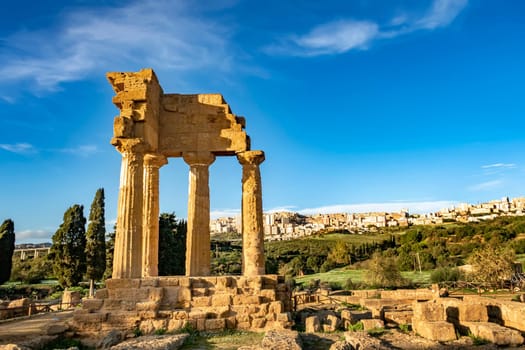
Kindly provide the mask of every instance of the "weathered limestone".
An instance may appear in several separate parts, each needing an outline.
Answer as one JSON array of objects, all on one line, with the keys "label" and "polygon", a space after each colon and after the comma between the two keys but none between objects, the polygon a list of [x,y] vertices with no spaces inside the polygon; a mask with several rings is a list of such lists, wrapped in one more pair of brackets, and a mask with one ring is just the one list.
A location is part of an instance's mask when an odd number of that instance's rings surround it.
[{"label": "weathered limestone", "polygon": [[146,336],[135,338],[130,339],[111,347],[112,350],[118,350],[141,349],[161,350],[170,349],[179,349],[183,345],[185,340],[188,336],[188,334],[178,334],[174,335],[166,335]]},{"label": "weathered limestone", "polygon": [[412,325],[414,331],[419,335],[427,339],[437,341],[449,341],[456,340],[456,335],[454,325],[448,322],[444,321],[430,321],[418,320],[417,322],[415,321]]},{"label": "weathered limestone", "polygon": [[319,319],[317,316],[310,316],[305,319],[305,332],[310,333],[319,332],[321,329],[321,327]]},{"label": "weathered limestone", "polygon": [[356,332],[345,332],[344,335],[346,343],[350,345],[352,349],[377,349],[379,350],[388,349],[391,347],[384,346],[380,340],[371,336],[365,331],[360,331]]},{"label": "weathered limestone", "polygon": [[146,154],[144,158],[144,186],[143,231],[143,250],[142,277],[158,276],[158,255],[159,233],[159,168],[167,163],[166,157],[156,154]]},{"label": "weathered limestone", "polygon": [[263,151],[247,151],[246,152],[238,153],[237,157],[243,168],[242,185],[242,221],[243,243],[243,274],[247,276],[261,275],[265,275],[264,242],[263,211],[261,181],[259,166],[265,159]]},{"label": "weathered limestone", "polygon": [[438,341],[451,341],[456,339],[456,334],[454,324],[446,321],[446,314],[444,305],[435,301],[420,303],[416,301],[413,305],[414,315],[412,321],[412,327],[415,333],[427,339]]},{"label": "weathered limestone", "polygon": [[186,276],[205,276],[210,274],[210,261],[211,257],[209,225],[210,215],[209,183],[209,167],[215,159],[214,155],[208,152],[188,152],[183,155],[184,160],[190,167],[189,183],[188,206],[187,244],[186,251]]},{"label": "weathered limestone", "polygon": [[138,139],[118,139],[114,144],[122,155],[118,209],[117,216],[117,223],[114,253],[113,278],[133,278],[141,276],[142,252],[142,210],[143,198],[142,194],[143,180],[143,158],[144,144],[142,140]]},{"label": "weathered limestone", "polygon": [[208,169],[217,156],[237,156],[243,167],[243,192],[242,207],[244,246],[243,270],[245,275],[252,276],[265,274],[264,263],[261,183],[259,165],[264,159],[263,151],[250,151],[250,138],[246,135],[244,118],[235,116],[221,94],[198,94],[192,95],[164,94],[153,69],[144,69],[138,72],[113,72],[106,75],[116,94],[112,101],[121,111],[114,121],[114,134],[111,142],[122,155],[122,164],[117,221],[117,230],[114,257],[113,278],[130,278],[158,276],[158,266],[159,168],[167,162],[166,157],[182,157],[190,167],[189,177],[187,254],[186,261],[186,276],[204,276],[210,274],[209,200]]},{"label": "weathered limestone", "polygon": [[[257,276],[262,280],[240,276],[199,277],[159,277],[144,279],[111,279],[106,281],[106,289],[98,295],[102,299],[85,299],[82,309],[75,311],[73,328],[77,331],[91,333],[105,332],[112,329],[127,331],[137,328],[146,334],[161,329],[172,331],[180,329],[189,324],[198,330],[245,329],[259,330],[284,329],[291,327],[292,323],[287,301],[290,297],[290,291],[282,277],[274,275]],[[280,294],[259,292],[277,289],[283,290]],[[263,297],[257,294],[268,295]]]},{"label": "weathered limestone", "polygon": [[462,325],[468,328],[470,334],[475,336],[489,341],[500,346],[517,346],[522,345],[524,341],[523,337],[519,331],[510,329],[499,325],[494,323],[484,322],[463,322]]}]

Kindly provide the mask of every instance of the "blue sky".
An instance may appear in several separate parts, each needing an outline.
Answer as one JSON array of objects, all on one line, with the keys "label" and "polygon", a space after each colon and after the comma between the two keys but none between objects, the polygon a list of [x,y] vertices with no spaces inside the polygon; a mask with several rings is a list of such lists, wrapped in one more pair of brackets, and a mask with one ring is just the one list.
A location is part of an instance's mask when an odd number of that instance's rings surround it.
[{"label": "blue sky", "polygon": [[[61,223],[64,211],[74,203],[84,204],[86,217],[97,187],[106,188],[106,221],[115,221],[121,156],[110,144],[113,117],[119,112],[111,103],[113,92],[104,75],[109,71],[133,71],[152,66],[166,93],[222,93],[236,114],[245,116],[253,149],[264,149],[267,159],[262,165],[264,210],[288,209],[306,213],[339,211],[396,210],[407,206],[412,212],[436,210],[457,202],[475,203],[506,196],[525,196],[525,102],[524,93],[525,71],[525,4],[521,1],[472,0],[312,1],[144,1],[81,0],[4,4],[0,24],[0,219],[14,219],[18,243],[48,241]],[[214,216],[235,213],[240,207],[241,168],[235,158],[219,158],[210,168],[211,207]],[[188,165],[174,157],[161,171],[161,210],[186,217]]]}]

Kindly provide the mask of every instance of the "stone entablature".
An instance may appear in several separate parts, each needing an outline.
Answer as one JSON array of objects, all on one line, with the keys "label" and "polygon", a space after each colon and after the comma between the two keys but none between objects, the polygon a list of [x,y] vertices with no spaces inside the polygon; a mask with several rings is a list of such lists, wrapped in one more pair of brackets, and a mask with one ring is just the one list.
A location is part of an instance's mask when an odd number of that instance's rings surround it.
[{"label": "stone entablature", "polygon": [[169,157],[182,157],[189,167],[188,224],[186,258],[186,276],[205,276],[210,274],[210,228],[209,167],[217,156],[236,156],[242,165],[242,228],[244,245],[243,262],[243,275],[264,275],[264,261],[262,213],[262,196],[259,166],[264,160],[264,152],[250,150],[250,140],[245,131],[245,118],[234,115],[221,94],[164,94],[153,69],[144,69],[138,72],[110,72],[107,77],[116,94],[112,100],[121,113],[114,119],[114,134],[111,142],[122,155],[122,159],[113,269],[112,278],[134,278],[158,276],[158,262],[159,168],[167,163]]},{"label": "stone entablature", "polygon": [[173,331],[184,327],[188,324],[198,330],[247,329],[257,330],[289,328],[292,324],[290,289],[282,276],[271,275],[248,277],[242,276],[186,277],[182,276],[135,279],[111,279],[106,282],[106,288],[97,291],[94,299],[83,299],[83,309],[74,311],[74,328],[80,332],[91,333],[117,329],[128,330],[139,328],[145,333],[152,333],[157,330]]}]

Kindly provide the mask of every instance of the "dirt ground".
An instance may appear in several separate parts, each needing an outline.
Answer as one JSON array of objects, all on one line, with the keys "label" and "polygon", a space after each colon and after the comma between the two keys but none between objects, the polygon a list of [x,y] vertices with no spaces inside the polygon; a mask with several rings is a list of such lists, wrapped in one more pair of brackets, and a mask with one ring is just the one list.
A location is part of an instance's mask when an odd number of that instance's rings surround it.
[{"label": "dirt ground", "polygon": [[5,344],[23,342],[37,342],[39,338],[46,336],[46,330],[51,325],[59,325],[64,324],[73,317],[73,311],[69,311],[65,311],[41,314],[26,318],[11,320],[0,323],[0,345]]}]

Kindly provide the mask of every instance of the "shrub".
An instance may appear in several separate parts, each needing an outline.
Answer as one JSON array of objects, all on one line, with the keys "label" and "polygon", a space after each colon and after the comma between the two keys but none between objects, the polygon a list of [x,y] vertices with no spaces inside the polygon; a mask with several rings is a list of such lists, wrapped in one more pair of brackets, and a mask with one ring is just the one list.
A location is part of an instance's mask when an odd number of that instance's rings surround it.
[{"label": "shrub", "polygon": [[343,289],[346,290],[351,290],[356,289],[355,286],[355,285],[351,279],[349,278],[344,282],[343,287]]},{"label": "shrub", "polygon": [[436,283],[452,281],[456,281],[460,280],[462,276],[460,270],[457,268],[442,267],[434,270],[430,275],[430,279],[432,283]]},{"label": "shrub", "polygon": [[357,322],[357,323],[350,326],[349,326],[348,330],[353,332],[360,331],[364,330],[364,326],[362,322]]},{"label": "shrub", "polygon": [[399,328],[401,332],[405,333],[409,333],[411,330],[411,326],[408,324],[399,324],[398,328]]},{"label": "shrub", "polygon": [[329,282],[328,285],[329,288],[334,291],[335,290],[341,290],[342,288],[342,286],[340,282],[331,281],[333,282]]},{"label": "shrub", "polygon": [[375,337],[381,336],[381,335],[385,333],[385,328],[379,327],[375,327],[373,328],[368,330],[367,332],[370,336]]}]

